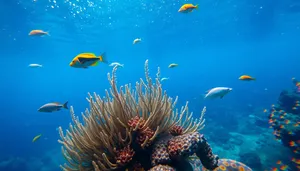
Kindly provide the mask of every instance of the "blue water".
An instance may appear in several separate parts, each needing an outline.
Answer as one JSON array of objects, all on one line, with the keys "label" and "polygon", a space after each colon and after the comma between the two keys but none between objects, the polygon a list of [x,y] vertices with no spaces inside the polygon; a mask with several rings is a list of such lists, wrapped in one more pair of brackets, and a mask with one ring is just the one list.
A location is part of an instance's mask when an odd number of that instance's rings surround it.
[{"label": "blue water", "polygon": [[[72,68],[68,65],[76,55],[83,52],[91,52],[98,54],[106,52],[108,61],[124,63],[124,67],[118,71],[118,85],[133,83],[144,77],[144,61],[149,58],[150,75],[155,77],[157,66],[161,67],[162,77],[171,77],[162,84],[170,96],[179,96],[178,108],[189,100],[190,110],[198,116],[203,106],[207,106],[207,127],[204,132],[210,132],[209,125],[221,125],[224,130],[233,131],[230,118],[239,118],[238,125],[248,120],[249,109],[261,112],[261,117],[267,117],[261,111],[275,103],[281,90],[292,87],[291,77],[299,77],[300,49],[300,2],[295,0],[204,0],[200,1],[158,0],[147,1],[143,0],[92,0],[85,1],[75,0],[35,0],[1,0],[0,5],[1,73],[0,95],[1,99],[0,109],[1,113],[0,170],[21,170],[26,171],[36,170],[51,171],[60,170],[58,166],[64,163],[60,150],[59,137],[56,127],[61,126],[66,130],[71,121],[69,111],[63,110],[53,113],[41,113],[36,110],[44,104],[50,102],[69,102],[75,109],[77,116],[89,106],[85,98],[88,92],[97,92],[101,96],[105,95],[104,90],[109,88],[107,74],[113,68],[102,63],[98,66],[85,69]],[[233,87],[233,91],[221,100],[208,101],[203,99],[204,91],[217,86]],[[199,9],[187,14],[178,13],[178,9],[185,3],[199,4]],[[36,37],[27,36],[29,32],[35,29],[49,31],[50,36]],[[258,80],[251,82],[241,82],[238,77],[244,74],[249,74]],[[41,63],[44,68],[28,68],[29,63]],[[38,142],[32,143],[32,138],[40,133],[44,134]],[[142,43],[133,45],[132,41],[136,38],[142,38]],[[168,68],[169,63],[178,63],[179,67],[172,69]],[[273,158],[276,163],[276,157],[271,152],[263,158]],[[213,149],[217,146],[216,140],[210,138]],[[226,158],[239,159],[228,152]],[[274,163],[265,163],[265,170]]]}]

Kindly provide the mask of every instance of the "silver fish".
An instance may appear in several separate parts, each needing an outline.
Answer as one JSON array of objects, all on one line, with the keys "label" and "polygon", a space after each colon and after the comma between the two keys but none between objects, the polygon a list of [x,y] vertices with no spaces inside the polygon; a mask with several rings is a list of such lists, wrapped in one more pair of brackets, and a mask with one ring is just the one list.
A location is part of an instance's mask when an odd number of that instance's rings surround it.
[{"label": "silver fish", "polygon": [[124,64],[121,64],[117,62],[113,62],[108,66],[116,67],[114,66],[120,67],[124,67]]},{"label": "silver fish", "polygon": [[232,88],[226,87],[217,87],[213,88],[207,91],[207,95],[206,93],[205,98],[221,98],[221,99],[227,94],[232,91]]},{"label": "silver fish", "polygon": [[168,80],[170,78],[168,77],[164,77],[162,78],[161,78],[160,82],[161,80],[161,82],[165,80]]},{"label": "silver fish", "polygon": [[68,102],[68,101],[63,104],[57,103],[58,102],[48,103],[42,106],[37,110],[40,112],[53,112],[61,110],[63,108],[68,109],[68,105],[67,107]]},{"label": "silver fish", "polygon": [[28,66],[32,68],[39,68],[44,67],[40,64],[29,64]]}]

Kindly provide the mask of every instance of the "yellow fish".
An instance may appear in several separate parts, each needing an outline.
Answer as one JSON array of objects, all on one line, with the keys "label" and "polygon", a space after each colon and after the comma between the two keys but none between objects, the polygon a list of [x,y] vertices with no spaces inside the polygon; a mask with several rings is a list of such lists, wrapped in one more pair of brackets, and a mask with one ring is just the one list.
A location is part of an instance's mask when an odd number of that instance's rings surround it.
[{"label": "yellow fish", "polygon": [[105,58],[105,53],[104,53],[97,57],[94,53],[81,53],[74,58],[69,65],[72,67],[77,68],[88,68],[90,66],[96,66],[99,62],[100,61],[104,63],[108,63],[107,62]]},{"label": "yellow fish", "polygon": [[195,9],[198,9],[198,5],[189,4],[185,4],[182,6],[181,7],[178,11],[179,12],[186,13],[191,12]]},{"label": "yellow fish", "polygon": [[173,68],[178,66],[178,64],[174,63],[171,64],[167,67],[169,68]]},{"label": "yellow fish", "polygon": [[248,75],[243,75],[239,77],[239,80],[249,81],[253,80],[257,80],[256,79]]},{"label": "yellow fish", "polygon": [[40,135],[35,136],[32,141],[33,142],[37,141],[42,135],[43,134],[38,134]]}]

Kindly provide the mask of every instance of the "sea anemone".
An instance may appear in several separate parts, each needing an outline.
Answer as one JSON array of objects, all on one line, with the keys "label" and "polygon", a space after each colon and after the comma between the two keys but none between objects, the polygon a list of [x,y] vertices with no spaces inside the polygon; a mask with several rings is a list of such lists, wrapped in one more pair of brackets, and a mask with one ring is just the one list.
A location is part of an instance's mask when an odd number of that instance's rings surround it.
[{"label": "sea anemone", "polygon": [[196,154],[207,169],[213,169],[217,167],[218,163],[218,157],[213,155],[210,147],[203,135],[197,132],[204,128],[204,115],[207,108],[204,107],[199,119],[194,119],[188,109],[188,101],[181,110],[175,109],[177,98],[173,101],[162,88],[160,81],[160,68],[157,72],[155,82],[155,84],[149,76],[148,59],[145,63],[145,69],[146,83],[141,79],[136,84],[135,89],[132,89],[130,84],[122,86],[118,89],[116,83],[116,75],[117,67],[114,67],[112,74],[108,74],[108,79],[111,86],[110,90],[105,90],[106,96],[102,98],[95,93],[87,98],[91,108],[82,115],[82,122],[75,116],[73,108],[71,106],[71,116],[73,122],[65,134],[60,126],[59,131],[61,139],[59,141],[62,145],[62,151],[67,163],[60,167],[66,171],[71,171],[78,170],[83,171],[132,170],[138,171],[149,170],[171,170],[178,169],[177,162],[185,160],[191,155]]}]

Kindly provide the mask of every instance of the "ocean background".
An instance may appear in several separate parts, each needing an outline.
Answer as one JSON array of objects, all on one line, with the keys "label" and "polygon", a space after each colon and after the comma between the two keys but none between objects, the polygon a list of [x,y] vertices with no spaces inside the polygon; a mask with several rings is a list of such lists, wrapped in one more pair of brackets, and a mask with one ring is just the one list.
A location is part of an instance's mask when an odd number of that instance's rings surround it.
[{"label": "ocean background", "polygon": [[[300,0],[204,0],[200,1],[170,0],[134,0],[84,0],[0,0],[0,38],[2,42],[0,47],[1,57],[0,112],[0,132],[1,136],[0,147],[0,171],[59,171],[59,165],[64,163],[57,129],[60,125],[66,130],[71,122],[70,112],[66,110],[50,113],[41,113],[36,110],[41,106],[50,102],[64,102],[69,101],[69,105],[74,107],[77,116],[88,107],[87,92],[95,92],[102,96],[106,95],[104,90],[110,88],[107,75],[113,68],[103,63],[87,69],[72,68],[68,65],[77,54],[85,52],[92,52],[98,55],[106,51],[108,62],[118,62],[124,64],[124,68],[120,68],[117,73],[119,86],[130,83],[134,85],[140,78],[144,78],[144,63],[148,58],[151,77],[155,77],[157,67],[161,67],[161,76],[171,78],[161,83],[171,97],[179,96],[178,109],[189,100],[189,108],[197,118],[203,107],[207,106],[206,127],[203,131],[215,153],[221,157],[241,161],[257,171],[272,170],[278,160],[289,162],[292,152],[275,139],[268,125],[268,113],[262,112],[275,104],[282,89],[293,88],[291,77],[300,77],[300,47]],[[204,94],[209,88],[224,86],[234,89],[222,99],[204,100]],[[178,9],[185,3],[199,4],[199,9],[187,14],[179,13]],[[49,31],[50,36],[34,37],[27,35],[33,29]],[[256,81],[244,82],[237,79],[244,73],[255,77]],[[253,115],[263,119],[265,124],[259,126],[253,122]],[[32,63],[42,64],[43,68],[31,68],[27,66]],[[37,142],[32,143],[33,137],[39,134],[43,135]],[[171,63],[179,63],[178,67],[171,69],[167,67]],[[133,39],[142,38],[140,43],[133,45]]]}]

